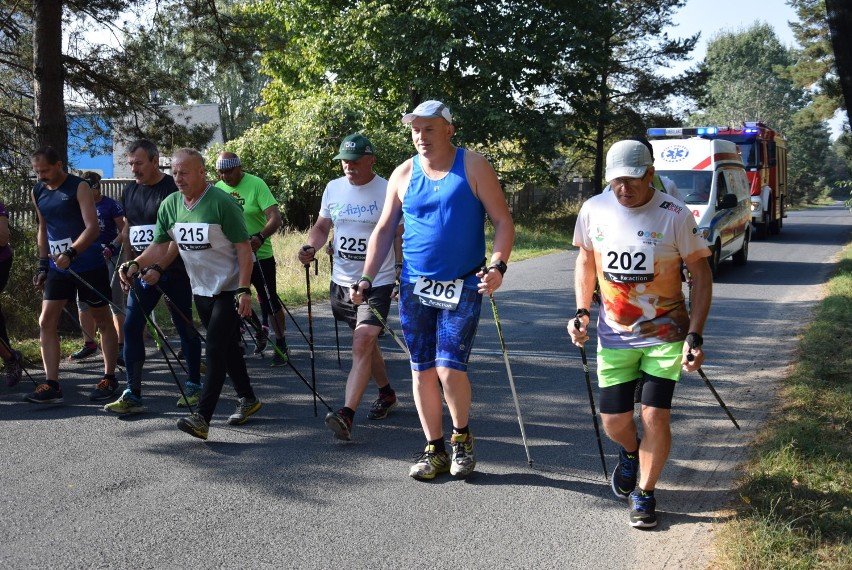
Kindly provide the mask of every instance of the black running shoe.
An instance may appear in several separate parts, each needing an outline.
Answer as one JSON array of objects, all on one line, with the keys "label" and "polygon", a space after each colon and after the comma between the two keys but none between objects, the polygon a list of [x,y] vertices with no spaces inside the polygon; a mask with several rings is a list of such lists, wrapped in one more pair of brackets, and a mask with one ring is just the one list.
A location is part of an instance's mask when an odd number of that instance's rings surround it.
[{"label": "black running shoe", "polygon": [[61,388],[55,388],[46,382],[38,385],[33,393],[26,396],[25,400],[33,403],[42,404],[59,404],[64,402],[63,394]]},{"label": "black running shoe", "polygon": [[109,400],[117,393],[119,388],[118,381],[114,378],[108,378],[104,377],[96,386],[95,389],[90,393],[90,401],[98,401]]},{"label": "black running shoe", "polygon": [[627,453],[622,447],[619,453],[619,461],[612,473],[611,480],[612,489],[615,495],[620,498],[627,498],[636,486],[639,470],[638,444],[637,451],[633,453]]},{"label": "black running shoe", "polygon": [[640,489],[637,489],[630,493],[628,499],[630,511],[629,519],[631,527],[640,528],[651,528],[657,526],[657,518],[655,512],[656,501],[654,496],[645,492]]},{"label": "black running shoe", "polygon": [[351,431],[352,422],[339,411],[337,412],[329,412],[324,419],[327,426],[334,434],[337,439],[348,441],[352,440]]}]

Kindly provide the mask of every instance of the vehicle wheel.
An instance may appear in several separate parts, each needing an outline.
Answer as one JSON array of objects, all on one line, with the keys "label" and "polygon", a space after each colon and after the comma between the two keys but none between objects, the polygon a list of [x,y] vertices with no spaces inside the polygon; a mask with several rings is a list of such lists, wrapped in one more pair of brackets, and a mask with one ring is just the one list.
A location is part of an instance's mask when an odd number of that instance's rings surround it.
[{"label": "vehicle wheel", "polygon": [[710,262],[710,266],[712,277],[715,279],[716,278],[721,259],[721,243],[717,241],[713,248]]},{"label": "vehicle wheel", "polygon": [[756,232],[756,238],[762,240],[766,239],[768,235],[768,225],[763,222],[754,224]]},{"label": "vehicle wheel", "polygon": [[735,265],[741,266],[746,264],[748,257],[748,251],[750,239],[750,230],[747,230],[745,233],[743,244],[740,250],[733,254],[732,260]]}]

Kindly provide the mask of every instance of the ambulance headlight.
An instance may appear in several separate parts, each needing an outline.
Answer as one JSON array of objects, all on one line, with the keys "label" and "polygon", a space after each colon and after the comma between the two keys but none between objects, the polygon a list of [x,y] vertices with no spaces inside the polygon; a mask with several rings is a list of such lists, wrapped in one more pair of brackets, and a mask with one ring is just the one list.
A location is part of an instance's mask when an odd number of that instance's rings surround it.
[{"label": "ambulance headlight", "polygon": [[751,204],[751,212],[753,213],[762,211],[761,210],[761,203],[758,201],[752,201]]}]

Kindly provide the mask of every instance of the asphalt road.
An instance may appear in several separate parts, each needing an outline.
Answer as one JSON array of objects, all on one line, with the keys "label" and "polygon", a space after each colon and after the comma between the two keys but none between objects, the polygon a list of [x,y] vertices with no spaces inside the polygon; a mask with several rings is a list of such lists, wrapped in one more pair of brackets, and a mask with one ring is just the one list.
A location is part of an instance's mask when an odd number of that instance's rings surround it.
[{"label": "asphalt road", "polygon": [[[20,401],[30,381],[0,392],[0,481],[0,568],[35,568],[479,568],[705,568],[714,525],[730,499],[736,470],[759,426],[776,403],[775,384],[791,357],[797,332],[805,325],[838,250],[852,238],[852,216],[839,205],[790,213],[780,236],[753,244],[747,266],[721,265],[705,340],[708,359],[704,369],[744,429],[737,432],[697,375],[685,377],[675,394],[673,451],[657,492],[660,525],[646,532],[628,527],[626,502],[614,498],[602,473],[579,353],[568,341],[564,326],[573,311],[573,251],[513,264],[496,297],[534,465],[528,466],[490,307],[485,303],[470,369],[475,392],[471,426],[477,438],[478,471],[464,482],[444,476],[428,484],[409,479],[407,469],[424,442],[411,396],[407,362],[390,337],[382,340],[401,405],[383,422],[371,422],[364,417],[376,391],[371,387],[356,419],[353,443],[336,442],[322,422],[326,409],[320,402],[316,418],[310,391],[290,370],[269,368],[270,357],[249,359],[250,371],[264,408],[245,425],[234,429],[224,423],[233,408],[233,390],[227,385],[206,443],[176,430],[178,393],[163,361],[151,346],[145,376],[147,413],[125,419],[108,415],[86,399],[101,368],[98,359],[63,366],[66,405],[44,408]],[[349,331],[342,329],[343,367],[337,367],[333,324],[326,303],[314,309],[317,390],[334,409],[340,406],[348,363],[345,351]],[[291,322],[287,324],[296,367],[310,380],[310,355]],[[604,440],[609,470],[615,465],[616,446]],[[294,315],[307,333],[305,310]]]}]

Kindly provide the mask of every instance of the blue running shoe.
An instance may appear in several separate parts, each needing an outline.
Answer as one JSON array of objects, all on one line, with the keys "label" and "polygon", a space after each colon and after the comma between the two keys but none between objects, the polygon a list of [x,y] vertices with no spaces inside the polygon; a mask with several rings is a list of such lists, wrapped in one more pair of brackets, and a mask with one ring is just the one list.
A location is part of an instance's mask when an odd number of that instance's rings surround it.
[{"label": "blue running shoe", "polygon": [[627,498],[634,489],[635,489],[639,472],[639,464],[638,447],[639,441],[637,441],[637,450],[633,453],[627,453],[623,447],[619,452],[619,461],[612,473],[611,480],[612,489],[615,495],[620,498]]},{"label": "blue running shoe", "polygon": [[656,501],[654,495],[640,489],[637,489],[630,493],[628,499],[630,511],[630,525],[635,528],[651,528],[657,526],[657,518],[655,513]]}]

